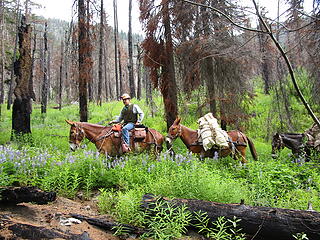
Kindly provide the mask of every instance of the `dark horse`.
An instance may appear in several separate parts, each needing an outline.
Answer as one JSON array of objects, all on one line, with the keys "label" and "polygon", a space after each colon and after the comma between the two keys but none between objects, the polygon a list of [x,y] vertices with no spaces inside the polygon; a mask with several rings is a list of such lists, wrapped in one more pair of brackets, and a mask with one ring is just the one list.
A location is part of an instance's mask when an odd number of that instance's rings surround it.
[{"label": "dark horse", "polygon": [[257,154],[253,142],[243,133],[237,130],[228,131],[229,141],[229,147],[221,149],[210,149],[205,151],[202,144],[198,142],[198,135],[197,131],[191,129],[184,126],[180,123],[181,118],[177,118],[169,129],[167,139],[167,144],[170,145],[175,138],[180,137],[189,150],[194,153],[198,154],[202,157],[214,157],[217,151],[220,157],[225,157],[232,154],[235,159],[241,158],[241,163],[246,163],[247,161],[245,157],[246,155],[246,148],[248,144],[252,155],[255,160],[257,160]]},{"label": "dark horse", "polygon": [[281,150],[286,147],[291,150],[293,155],[297,157],[301,156],[305,156],[306,157],[306,161],[308,161],[310,157],[312,147],[311,145],[307,143],[308,137],[306,134],[302,133],[277,133],[273,136],[272,141],[272,157],[275,158],[277,157],[277,153]]},{"label": "dark horse", "polygon": [[[117,132],[112,129],[112,126],[105,126],[84,122],[75,122],[67,120],[65,121],[71,126],[70,130],[69,141],[71,150],[76,150],[80,145],[81,141],[85,138],[94,143],[99,152],[106,154],[110,156],[118,156],[123,154],[121,146],[121,139],[120,132]],[[135,141],[133,137],[130,137],[131,145],[132,152],[136,152],[139,153],[145,150],[152,150],[158,155],[162,150],[162,145],[164,141],[164,136],[155,130],[150,128],[146,128],[146,138]]]}]

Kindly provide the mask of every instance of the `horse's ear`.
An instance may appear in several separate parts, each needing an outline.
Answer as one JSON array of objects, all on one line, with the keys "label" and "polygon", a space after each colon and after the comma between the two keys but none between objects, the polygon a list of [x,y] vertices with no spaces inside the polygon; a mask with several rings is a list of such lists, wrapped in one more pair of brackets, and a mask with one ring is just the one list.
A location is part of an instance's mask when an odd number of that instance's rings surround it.
[{"label": "horse's ear", "polygon": [[181,119],[180,117],[177,117],[175,121],[175,124],[179,125],[178,124],[180,123]]},{"label": "horse's ear", "polygon": [[71,124],[71,126],[75,124],[74,122],[69,120],[65,120],[70,126]]}]

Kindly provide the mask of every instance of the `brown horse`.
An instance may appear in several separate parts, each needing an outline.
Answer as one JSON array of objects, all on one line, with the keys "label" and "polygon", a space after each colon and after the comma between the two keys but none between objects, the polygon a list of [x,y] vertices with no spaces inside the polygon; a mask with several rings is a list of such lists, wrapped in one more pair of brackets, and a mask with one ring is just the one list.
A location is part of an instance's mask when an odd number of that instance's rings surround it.
[{"label": "brown horse", "polygon": [[210,149],[205,151],[202,144],[198,140],[198,132],[184,126],[180,123],[181,119],[177,118],[169,129],[168,134],[166,139],[167,141],[167,146],[171,144],[172,141],[178,137],[180,137],[183,142],[192,153],[200,154],[201,157],[214,157],[217,152],[219,157],[225,157],[231,154],[235,160],[241,157],[241,162],[246,163],[247,161],[245,157],[246,155],[246,148],[248,144],[252,155],[255,160],[257,160],[257,154],[253,142],[243,133],[237,130],[228,131],[229,141],[229,147],[221,149]]},{"label": "brown horse", "polygon": [[[116,132],[112,130],[112,126],[105,126],[84,122],[75,122],[67,120],[66,122],[71,125],[69,139],[70,147],[73,151],[80,147],[81,141],[85,138],[94,143],[99,152],[106,154],[110,156],[119,156],[123,154],[121,146],[121,139],[120,132]],[[130,139],[132,152],[140,153],[146,150],[152,150],[158,155],[162,150],[162,145],[164,141],[164,136],[155,130],[150,128],[146,128],[146,137],[136,142],[131,136]]]}]

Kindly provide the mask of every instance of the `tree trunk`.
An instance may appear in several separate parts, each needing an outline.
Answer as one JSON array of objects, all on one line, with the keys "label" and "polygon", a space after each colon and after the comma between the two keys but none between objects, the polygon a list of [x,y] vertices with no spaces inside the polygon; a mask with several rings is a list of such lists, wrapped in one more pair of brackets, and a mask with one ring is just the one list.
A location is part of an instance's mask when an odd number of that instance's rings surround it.
[{"label": "tree trunk", "polygon": [[47,110],[48,92],[48,85],[47,66],[47,53],[48,49],[47,42],[47,23],[45,23],[45,29],[43,41],[44,41],[44,48],[42,49],[43,53],[42,57],[43,57],[42,61],[43,77],[42,87],[41,96],[41,113],[44,114],[45,114]]},{"label": "tree trunk", "polygon": [[18,36],[19,32],[18,28],[20,20],[21,14],[20,10],[18,10],[19,6],[19,4],[17,8],[16,22],[16,26],[17,32],[15,36],[15,44],[14,48],[12,64],[11,69],[11,75],[9,88],[8,95],[7,104],[7,108],[9,111],[12,103],[12,97],[14,86],[14,75],[15,67],[14,65],[16,61],[18,44],[19,37]]},{"label": "tree trunk", "polygon": [[56,199],[56,193],[54,192],[46,192],[39,189],[35,187],[10,187],[8,188],[0,188],[0,203],[3,204],[16,204],[26,202],[31,202],[39,204],[46,204],[49,202],[55,201]]},{"label": "tree trunk", "polygon": [[94,97],[93,86],[93,81],[92,62],[92,46],[91,42],[90,23],[90,0],[87,0],[87,4],[86,8],[87,12],[86,17],[86,35],[87,41],[86,39],[87,46],[86,57],[88,66],[87,67],[88,73],[87,71],[88,77],[87,81],[88,87],[88,94],[89,102],[93,102]]},{"label": "tree trunk", "polygon": [[141,75],[141,49],[139,43],[135,46],[137,46],[137,99],[140,100],[142,96],[141,97],[142,92],[142,88]]},{"label": "tree trunk", "polygon": [[131,17],[132,9],[132,0],[129,0],[129,21],[128,40],[128,48],[129,62],[128,66],[129,76],[129,80],[130,92],[131,98],[132,98],[136,97],[135,90],[135,85],[133,69],[133,51],[132,32],[132,15]]},{"label": "tree trunk", "polygon": [[112,94],[111,81],[109,67],[107,60],[107,46],[105,42],[104,44],[104,76],[105,84],[106,98],[106,102],[108,102],[108,100],[113,98]]},{"label": "tree trunk", "polygon": [[174,60],[173,51],[173,45],[171,33],[170,17],[169,12],[169,3],[166,1],[163,5],[163,20],[165,39],[165,49],[166,61],[164,66],[163,66],[161,90],[163,97],[164,104],[166,117],[167,127],[167,131],[173,123],[176,118],[178,114],[177,99],[177,88],[175,74]]},{"label": "tree trunk", "polygon": [[31,57],[31,30],[30,25],[26,25],[25,19],[24,15],[21,20],[21,25],[19,28],[19,59],[15,63],[16,86],[14,91],[15,97],[12,113],[12,134],[11,138],[14,138],[14,136],[29,133],[31,133],[30,123],[31,107],[31,98],[33,90],[34,89],[30,89],[30,84],[31,66],[32,62]]},{"label": "tree trunk", "polygon": [[117,97],[120,96],[120,91],[119,86],[120,86],[119,82],[118,73],[118,37],[118,25],[117,8],[117,0],[113,0],[114,14],[114,50],[115,58],[114,62],[115,74],[116,95]]},{"label": "tree trunk", "polygon": [[118,95],[122,95],[124,92],[124,85],[122,71],[121,57],[121,53],[120,46],[118,46],[118,57],[119,73],[119,88],[120,94]]},{"label": "tree trunk", "polygon": [[[5,67],[5,59],[4,40],[4,28],[5,24],[4,19],[4,1],[2,0],[0,0],[0,17],[1,35],[1,48],[0,50],[1,54],[0,65],[1,69],[0,84],[0,103],[1,105],[4,101],[4,85]],[[0,108],[0,117],[1,115],[1,106]]]},{"label": "tree trunk", "polygon": [[79,79],[78,77],[79,85],[79,99],[80,121],[83,122],[87,122],[88,118],[87,101],[87,96],[88,70],[88,65],[86,61],[86,59],[88,48],[87,49],[88,45],[87,33],[88,29],[86,27],[86,10],[84,2],[84,0],[78,0],[78,16],[79,34],[78,38],[79,50],[79,66]]},{"label": "tree trunk", "polygon": [[[292,235],[298,233],[306,233],[309,239],[320,239],[320,213],[313,211],[294,210],[277,208],[263,207],[254,207],[241,204],[225,204],[201,200],[189,199],[175,199],[171,201],[177,206],[186,205],[189,211],[193,213],[201,211],[207,213],[208,216],[211,222],[217,221],[218,217],[223,216],[229,219],[233,219],[235,217],[242,220],[238,223],[242,229],[242,232],[252,236],[250,239],[261,240],[278,239],[276,240],[291,240],[293,239]],[[151,207],[156,200],[152,195],[144,195],[142,207],[147,209]]]},{"label": "tree trunk", "polygon": [[100,26],[99,51],[99,57],[98,76],[98,89],[97,100],[97,104],[101,106],[102,102],[102,82],[103,74],[102,76],[103,69],[102,71],[103,63],[103,48],[104,30],[104,16],[103,11],[104,13],[103,6],[103,0],[101,0],[100,6],[101,4],[100,11]]},{"label": "tree trunk", "polygon": [[[216,75],[215,74],[214,63],[214,59],[211,57],[207,56],[203,61],[204,62],[202,70],[204,73],[205,83],[207,87],[207,91],[208,101],[210,105],[210,113],[211,111],[214,116],[217,116],[216,89],[215,85],[218,83],[215,80]],[[208,37],[213,34],[211,28],[210,30],[210,25],[208,24],[208,20],[210,17],[210,11],[203,7],[201,7],[202,24],[204,33],[205,36]]]},{"label": "tree trunk", "polygon": [[61,55],[60,61],[59,74],[59,78],[58,95],[58,99],[59,109],[61,112],[62,104],[62,92],[63,86],[62,88],[63,84],[63,72],[64,56],[64,43],[62,39],[61,41],[61,51],[60,55]]}]

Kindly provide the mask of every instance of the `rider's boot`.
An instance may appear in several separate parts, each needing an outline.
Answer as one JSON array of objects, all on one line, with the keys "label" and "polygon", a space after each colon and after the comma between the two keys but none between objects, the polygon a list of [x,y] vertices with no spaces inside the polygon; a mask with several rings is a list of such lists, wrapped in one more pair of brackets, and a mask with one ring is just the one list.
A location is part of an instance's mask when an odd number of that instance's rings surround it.
[{"label": "rider's boot", "polygon": [[130,147],[125,143],[122,143],[122,151],[123,153],[127,153],[131,151]]}]

